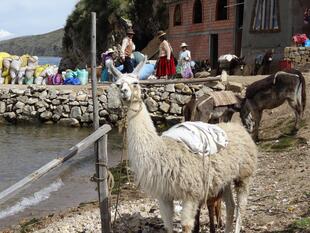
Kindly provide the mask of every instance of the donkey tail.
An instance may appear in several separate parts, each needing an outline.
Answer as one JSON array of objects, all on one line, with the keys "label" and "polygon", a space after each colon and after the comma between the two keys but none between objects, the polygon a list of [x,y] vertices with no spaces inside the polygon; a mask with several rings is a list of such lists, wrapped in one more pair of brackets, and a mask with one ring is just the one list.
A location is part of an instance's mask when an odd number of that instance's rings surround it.
[{"label": "donkey tail", "polygon": [[304,76],[300,73],[299,78],[300,78],[301,86],[301,97],[302,113],[303,113],[305,109],[306,105],[306,85]]}]

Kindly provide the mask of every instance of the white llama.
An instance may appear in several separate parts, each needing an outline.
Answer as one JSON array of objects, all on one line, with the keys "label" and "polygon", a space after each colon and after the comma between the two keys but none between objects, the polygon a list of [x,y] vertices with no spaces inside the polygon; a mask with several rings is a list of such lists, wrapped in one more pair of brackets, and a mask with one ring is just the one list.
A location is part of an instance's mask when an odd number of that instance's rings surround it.
[{"label": "white llama", "polygon": [[[173,233],[173,200],[181,200],[183,204],[181,219],[182,226],[185,233],[190,233],[193,227],[195,215],[199,204],[203,202],[207,193],[209,198],[215,197],[223,190],[223,198],[226,204],[226,222],[225,233],[232,232],[233,228],[234,209],[235,207],[231,189],[229,184],[234,182],[237,194],[237,204],[235,233],[239,233],[241,228],[241,217],[245,210],[249,189],[250,179],[254,172],[256,167],[257,153],[257,148],[250,136],[244,128],[238,124],[230,123],[219,124],[220,127],[226,131],[229,140],[228,147],[209,158],[212,160],[206,164],[211,165],[207,168],[203,161],[202,157],[192,153],[181,143],[169,138],[159,136],[154,126],[150,116],[141,98],[141,88],[139,84],[138,75],[139,71],[144,64],[147,58],[136,67],[133,73],[127,74],[120,73],[115,67],[111,67],[111,71],[117,79],[116,85],[118,86],[120,93],[119,97],[124,105],[128,106],[127,117],[128,122],[127,129],[129,163],[135,175],[135,181],[146,193],[159,200],[160,212],[168,233]],[[206,177],[209,177],[209,182],[206,182]],[[205,186],[209,183],[209,187]]]}]

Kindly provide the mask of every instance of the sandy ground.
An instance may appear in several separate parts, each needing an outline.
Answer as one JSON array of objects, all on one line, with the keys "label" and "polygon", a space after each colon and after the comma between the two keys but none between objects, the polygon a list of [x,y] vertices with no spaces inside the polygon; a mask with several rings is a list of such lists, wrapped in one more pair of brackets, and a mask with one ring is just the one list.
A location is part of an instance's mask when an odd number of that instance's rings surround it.
[{"label": "sandy ground", "polygon": [[[250,191],[250,195],[245,218],[243,232],[250,233],[258,232],[271,233],[303,233],[310,232],[310,108],[310,88],[307,89],[307,105],[302,126],[297,135],[291,137],[287,135],[292,124],[293,113],[286,103],[278,108],[264,112],[260,133],[261,142],[259,144],[258,168]],[[141,193],[131,186],[127,186],[122,189],[119,211],[121,215],[114,225],[114,232],[164,232],[157,205],[155,201],[147,198]],[[53,214],[41,219],[27,220],[5,232],[35,232],[41,228],[40,232],[98,232],[100,228],[98,207],[96,203],[85,204],[61,214]],[[208,220],[205,209],[202,218],[202,232],[208,232]],[[234,81],[248,83],[259,77],[233,77]],[[310,74],[305,74],[307,86],[310,87]],[[179,229],[179,218],[177,214],[175,221],[175,228]],[[116,200],[114,195],[112,203],[114,205]],[[220,228],[217,232],[224,232]],[[62,228],[65,224],[67,228]]]}]

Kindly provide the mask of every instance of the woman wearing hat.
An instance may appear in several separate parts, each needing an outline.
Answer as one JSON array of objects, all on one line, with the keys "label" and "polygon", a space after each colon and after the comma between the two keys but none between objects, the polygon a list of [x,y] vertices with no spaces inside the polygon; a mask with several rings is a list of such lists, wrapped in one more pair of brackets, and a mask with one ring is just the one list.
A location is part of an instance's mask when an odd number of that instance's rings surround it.
[{"label": "woman wearing hat", "polygon": [[179,54],[179,58],[178,65],[180,68],[180,72],[182,77],[185,78],[193,78],[193,73],[191,67],[191,54],[189,50],[187,49],[188,45],[184,42],[180,45],[181,49],[181,50]]},{"label": "woman wearing hat", "polygon": [[103,82],[108,81],[112,81],[112,76],[110,72],[110,67],[113,63],[114,66],[114,57],[113,59],[114,50],[111,48],[109,48],[106,52],[102,53],[102,63],[104,67],[103,71],[102,69],[101,80]]},{"label": "woman wearing hat", "polygon": [[123,62],[124,68],[122,71],[122,73],[130,73],[133,71],[134,67],[132,60],[133,56],[133,54],[132,54],[135,49],[135,45],[132,40],[134,34],[135,34],[133,30],[130,28],[129,28],[126,33],[128,35],[123,39],[121,49],[121,58]]},{"label": "woman wearing hat", "polygon": [[166,79],[176,74],[176,69],[173,55],[172,54],[172,49],[169,43],[166,38],[166,33],[163,31],[159,31],[157,35],[160,42],[159,49],[159,58],[156,67],[156,75],[157,77]]}]

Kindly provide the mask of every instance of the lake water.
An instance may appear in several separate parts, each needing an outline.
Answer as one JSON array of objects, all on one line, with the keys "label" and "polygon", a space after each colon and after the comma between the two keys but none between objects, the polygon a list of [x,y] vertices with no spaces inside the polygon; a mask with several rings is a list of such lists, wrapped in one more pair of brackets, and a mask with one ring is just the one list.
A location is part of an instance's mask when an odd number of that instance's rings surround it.
[{"label": "lake water", "polygon": [[61,58],[62,57],[58,57],[42,56],[37,57],[39,58],[39,65],[42,65],[47,64],[59,66],[59,65]]},{"label": "lake water", "polygon": [[[97,200],[96,183],[90,182],[90,178],[95,172],[95,160],[93,152],[93,146],[82,153],[74,157],[63,165],[55,169],[37,181],[27,187],[7,201],[0,205],[0,230],[17,223],[24,218],[33,218],[48,215],[49,213],[58,212],[67,208],[78,206],[79,203]],[[58,156],[61,152],[66,150],[86,137],[91,133],[92,128],[67,128],[56,126],[51,126],[41,125],[37,126],[17,125],[0,125],[0,192],[9,187],[32,172]],[[111,132],[109,135],[109,143],[108,147],[109,157],[109,166],[114,166],[119,162],[121,154],[121,137],[118,133]]]}]

